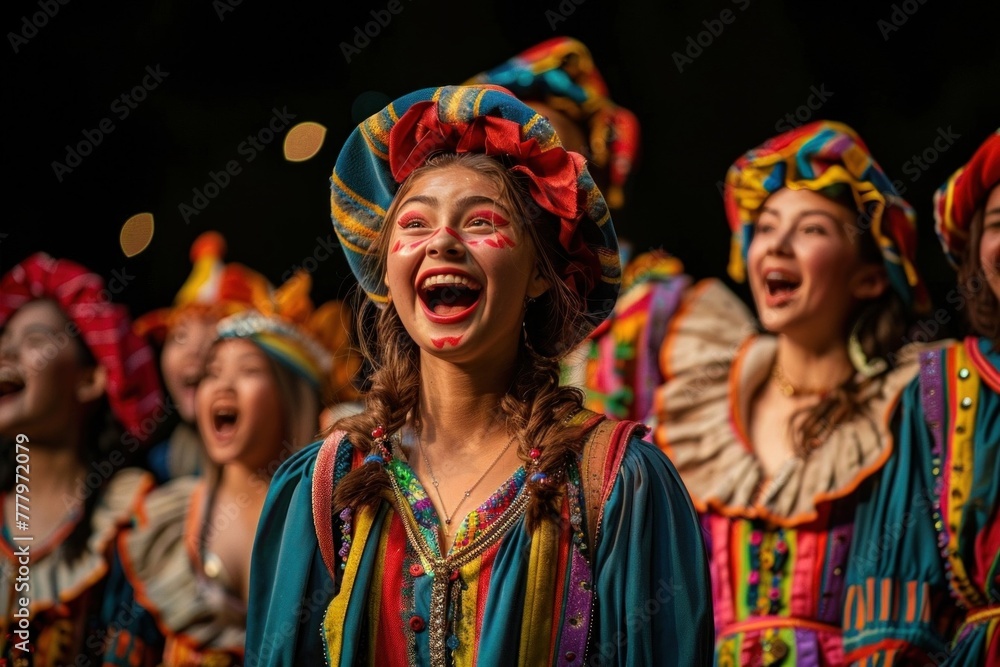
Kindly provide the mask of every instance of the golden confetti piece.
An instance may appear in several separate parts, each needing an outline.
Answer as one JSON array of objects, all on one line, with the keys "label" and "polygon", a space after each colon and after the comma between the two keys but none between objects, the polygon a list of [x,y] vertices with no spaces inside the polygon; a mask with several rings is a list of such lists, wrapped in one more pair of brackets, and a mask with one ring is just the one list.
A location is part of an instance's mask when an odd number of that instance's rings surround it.
[{"label": "golden confetti piece", "polygon": [[126,257],[133,257],[146,249],[152,240],[154,229],[154,221],[153,214],[148,212],[134,215],[125,222],[120,233],[120,245]]},{"label": "golden confetti piece", "polygon": [[293,162],[302,162],[310,159],[318,153],[323,144],[327,130],[323,125],[310,121],[297,124],[291,128],[285,136],[283,148],[286,160]]}]

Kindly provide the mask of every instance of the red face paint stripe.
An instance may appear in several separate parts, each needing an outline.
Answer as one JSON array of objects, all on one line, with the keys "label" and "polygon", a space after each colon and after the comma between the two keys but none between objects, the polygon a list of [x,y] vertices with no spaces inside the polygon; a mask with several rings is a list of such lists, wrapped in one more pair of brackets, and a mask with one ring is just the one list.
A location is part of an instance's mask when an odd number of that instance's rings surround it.
[{"label": "red face paint stripe", "polygon": [[443,349],[446,344],[455,347],[460,343],[462,336],[453,337],[449,337],[433,338],[431,342],[432,342],[435,347],[439,349]]}]

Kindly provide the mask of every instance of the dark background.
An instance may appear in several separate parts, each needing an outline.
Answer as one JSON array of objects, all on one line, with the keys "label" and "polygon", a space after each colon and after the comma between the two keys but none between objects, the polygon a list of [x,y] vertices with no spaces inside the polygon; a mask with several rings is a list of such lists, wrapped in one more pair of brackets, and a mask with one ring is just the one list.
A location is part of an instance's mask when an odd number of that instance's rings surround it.
[{"label": "dark background", "polygon": [[[660,246],[680,257],[696,278],[725,274],[729,234],[717,185],[736,156],[778,132],[775,125],[808,101],[815,88],[829,98],[808,119],[838,119],[856,128],[890,177],[902,182],[919,218],[919,263],[938,305],[955,282],[933,234],[931,194],[1000,123],[1000,6],[963,4],[940,1],[822,3],[721,0],[662,4],[643,1],[572,0],[533,2],[399,0],[403,9],[347,63],[341,48],[387,1],[272,3],[230,0],[86,3],[82,0],[16,0],[3,4],[5,204],[0,230],[0,273],[38,249],[73,259],[126,284],[117,296],[137,314],[169,303],[189,272],[188,248],[201,231],[217,229],[229,240],[228,260],[249,264],[278,284],[331,235],[328,180],[338,149],[355,124],[393,98],[418,88],[459,82],[557,34],[577,37],[588,45],[617,102],[638,114],[643,128],[642,154],[630,187],[628,215],[615,226],[641,250]],[[280,135],[249,163],[237,147],[271,120],[273,107],[329,128],[325,148],[308,163],[285,162]],[[155,214],[156,230],[148,250],[129,260],[119,248],[119,231],[127,217],[145,211]],[[314,300],[343,297],[354,281],[341,254],[336,254],[315,269]],[[233,159],[243,170],[187,224],[179,209]],[[52,166],[107,117],[115,127],[60,183]],[[142,82],[147,65],[170,74],[123,120],[113,101]],[[679,71],[672,53],[684,51],[727,8],[735,18],[718,35]],[[24,20],[42,23],[40,2],[59,11],[33,33]],[[959,137],[939,155],[934,139],[948,130]],[[912,159],[926,151],[934,160],[920,169]]]}]

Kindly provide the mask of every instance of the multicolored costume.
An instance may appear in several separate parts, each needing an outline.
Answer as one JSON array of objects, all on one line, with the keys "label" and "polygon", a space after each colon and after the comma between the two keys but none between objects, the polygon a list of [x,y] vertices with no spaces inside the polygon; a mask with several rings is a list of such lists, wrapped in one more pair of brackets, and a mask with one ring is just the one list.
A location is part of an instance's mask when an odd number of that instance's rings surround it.
[{"label": "multicolored costume", "polygon": [[[663,251],[650,251],[631,258],[623,242],[622,257],[623,271],[621,293],[613,312],[564,363],[563,382],[584,388],[587,408],[613,418],[636,420],[650,424],[653,419],[653,392],[661,383],[657,353],[669,322],[689,281],[679,260]],[[562,113],[583,129],[589,149],[589,164],[608,171],[607,201],[613,217],[625,207],[625,188],[640,148],[640,126],[635,114],[612,101],[606,84],[586,46],[577,40],[559,36],[530,48],[499,66],[475,76],[467,83],[501,85],[526,102],[539,101]]]},{"label": "multicolored costume", "polygon": [[[438,552],[439,521],[428,496],[400,451],[384,462],[392,488],[376,509],[333,511],[333,490],[347,472],[363,464],[361,453],[339,432],[293,457],[275,476],[255,542],[247,658],[266,665],[491,665],[702,664],[711,648],[706,562],[693,508],[668,459],[638,437],[643,427],[582,411],[574,423],[589,432],[588,444],[562,483],[561,520],[544,519],[533,531],[526,530],[527,471],[521,466],[485,503],[465,516],[450,553]],[[559,220],[562,245],[571,260],[562,278],[585,298],[591,327],[606,318],[619,288],[620,270],[610,216],[579,155],[562,150],[548,122],[499,87],[481,86],[426,89],[403,97],[359,126],[343,149],[332,178],[334,227],[361,284],[375,302],[385,302],[385,285],[362,261],[380,231],[395,190],[408,173],[435,152],[471,152],[506,155],[532,184],[532,197]],[[378,434],[395,444],[396,434]]]},{"label": "multicolored costume", "polygon": [[[171,329],[184,318],[193,315],[216,321],[251,307],[255,300],[260,300],[271,288],[266,277],[238,263],[222,263],[227,249],[224,238],[216,232],[203,232],[193,243],[190,252],[192,271],[176,295],[172,307],[155,310],[136,319],[134,327],[137,334],[148,337],[159,345],[163,344]],[[181,420],[166,440],[151,447],[148,453],[148,465],[160,484],[180,476],[199,473],[205,466],[203,447],[196,427]]]},{"label": "multicolored costume", "polygon": [[[46,667],[84,663],[96,665],[108,639],[99,615],[109,572],[113,567],[113,543],[139,502],[154,484],[151,475],[132,467],[116,469],[114,461],[126,461],[124,452],[116,451],[121,458],[109,453],[107,460],[98,461],[94,469],[111,476],[102,485],[95,480],[83,491],[101,494],[87,518],[90,526],[84,549],[78,558],[70,561],[61,547],[86,517],[81,509],[68,514],[61,525],[42,543],[15,541],[21,531],[3,521],[0,543],[0,622],[4,623],[0,641],[0,660],[3,664]],[[152,350],[132,332],[130,319],[124,306],[108,302],[104,279],[73,262],[36,253],[13,268],[0,281],[0,327],[21,307],[36,298],[55,301],[97,362],[107,370],[107,396],[113,416],[125,431],[122,441],[143,445],[151,419],[163,406]],[[17,602],[22,596],[30,600],[27,622],[31,634],[27,642],[14,632],[21,628]],[[29,551],[28,580],[20,574],[26,544]]]},{"label": "multicolored costume", "polygon": [[[868,505],[878,493],[900,494],[901,504],[912,500],[903,489],[880,484],[879,475],[907,464],[909,455],[895,450],[893,421],[899,396],[916,371],[916,351],[905,346],[895,357],[895,367],[866,389],[860,414],[836,426],[808,457],[791,457],[771,478],[765,473],[749,439],[748,419],[754,394],[768,381],[775,361],[777,338],[758,334],[758,325],[742,301],[718,280],[706,280],[692,288],[672,321],[660,355],[666,383],[655,396],[658,413],[654,440],[673,460],[701,515],[711,560],[716,628],[715,665],[794,665],[807,666],[913,664],[907,660],[943,649],[948,620],[930,614],[945,593],[945,581],[925,559],[895,579],[882,574],[889,564],[904,561],[934,533],[929,517],[917,518],[898,528],[886,548],[872,552],[887,528]],[[739,279],[752,233],[752,212],[780,187],[815,189],[833,183],[846,183],[861,203],[876,202],[868,210],[889,271],[900,270],[892,285],[911,303],[920,283],[912,269],[912,218],[855,133],[843,125],[825,122],[808,125],[771,140],[737,161],[727,177],[726,206],[734,232],[733,269]]]},{"label": "multicolored costume", "polygon": [[[901,473],[909,478],[917,474],[930,491],[931,502],[924,509],[931,514],[938,533],[921,549],[939,554],[952,596],[964,614],[964,622],[948,650],[942,653],[946,665],[1000,665],[1000,467],[1000,354],[995,341],[971,335],[963,341],[921,356],[920,379],[911,384],[904,399],[903,442],[913,451],[914,465]],[[989,137],[966,166],[956,172],[935,194],[937,231],[947,256],[957,268],[966,256],[971,220],[983,207],[992,189],[1000,185],[1000,132]]]},{"label": "multicolored costume", "polygon": [[[120,649],[104,657],[106,666],[153,665],[163,664],[178,667],[209,665],[221,667],[243,665],[247,605],[240,592],[240,583],[227,571],[223,560],[207,549],[208,530],[226,530],[220,523],[232,521],[232,513],[246,511],[245,507],[226,507],[213,514],[217,480],[188,476],[175,479],[151,492],[136,514],[133,528],[123,533],[118,544],[121,567],[109,588],[109,597],[121,605],[141,606],[139,612],[117,622],[109,618]],[[335,395],[334,382],[349,379],[349,368],[356,369],[359,360],[352,350],[331,345],[349,343],[349,320],[341,303],[332,301],[314,309],[309,296],[311,282],[308,273],[298,273],[280,288],[253,300],[253,306],[219,321],[219,339],[239,338],[251,341],[281,365],[303,378],[319,394]],[[259,471],[251,484],[265,487],[280,461],[275,461],[273,469]],[[348,381],[347,387],[337,387],[342,397],[353,391]]]}]

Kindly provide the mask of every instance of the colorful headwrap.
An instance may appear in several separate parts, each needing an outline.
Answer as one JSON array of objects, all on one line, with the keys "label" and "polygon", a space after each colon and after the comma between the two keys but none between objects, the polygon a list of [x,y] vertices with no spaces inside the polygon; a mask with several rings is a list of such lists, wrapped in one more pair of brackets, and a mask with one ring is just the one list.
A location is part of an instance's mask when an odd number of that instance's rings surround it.
[{"label": "colorful headwrap", "polygon": [[386,286],[365,259],[382,230],[387,210],[400,184],[430,157],[440,153],[478,153],[505,158],[510,171],[525,177],[533,202],[558,219],[558,237],[568,263],[562,277],[566,284],[585,299],[587,319],[596,326],[611,312],[620,287],[621,271],[617,242],[607,205],[588,172],[582,155],[564,150],[548,121],[499,86],[453,86],[423,89],[404,96],[359,125],[349,137],[338,158],[332,177],[332,223],[353,271],[368,296],[378,304],[386,303]]},{"label": "colorful headwrap", "polygon": [[967,245],[971,221],[977,210],[983,206],[993,188],[1000,183],[1000,129],[990,135],[978,149],[969,162],[957,171],[934,193],[935,229],[948,260],[956,269],[960,264]]},{"label": "colorful headwrap", "polygon": [[140,335],[149,335],[158,342],[162,342],[170,328],[184,315],[194,313],[221,318],[252,307],[254,301],[266,297],[270,288],[268,281],[264,276],[243,265],[235,263],[224,264],[222,260],[226,252],[226,242],[218,232],[210,231],[201,234],[193,243],[190,252],[190,258],[193,265],[191,272],[175,297],[173,307],[155,310],[138,318],[135,323],[135,330]]},{"label": "colorful headwrap", "polygon": [[930,306],[927,293],[914,264],[917,237],[914,210],[897,192],[862,140],[853,129],[839,122],[817,121],[776,136],[739,158],[728,170],[724,197],[727,217],[733,233],[729,271],[734,280],[744,281],[747,251],[752,239],[756,214],[767,198],[781,188],[816,191],[838,184],[849,185],[859,212],[859,227],[870,229],[880,249],[891,285],[909,307],[922,313]]},{"label": "colorful headwrap", "polygon": [[617,105],[609,98],[608,89],[587,47],[579,40],[557,36],[526,50],[499,66],[471,78],[466,84],[492,84],[507,88],[522,100],[543,102],[587,128],[591,162],[602,169],[609,164],[609,184],[605,197],[612,210],[621,208],[625,202],[623,188],[638,154],[640,139],[640,128],[637,117],[630,111]]},{"label": "colorful headwrap", "polygon": [[52,300],[79,331],[83,341],[95,359],[107,372],[107,394],[111,410],[123,428],[142,441],[154,430],[143,424],[163,403],[154,355],[147,343],[133,333],[131,321],[125,306],[111,302],[103,279],[80,265],[66,259],[55,259],[44,253],[36,253],[10,270],[0,282],[0,326],[4,325],[13,314],[28,302],[41,299]]},{"label": "colorful headwrap", "polygon": [[339,402],[356,399],[358,395],[350,380],[360,367],[361,358],[351,345],[351,316],[348,308],[338,301],[330,301],[315,309],[309,295],[312,280],[307,272],[299,271],[280,287],[255,300],[252,308],[232,315],[220,321],[218,328],[219,338],[244,338],[253,342],[272,358],[308,381],[321,395],[322,399]]}]

